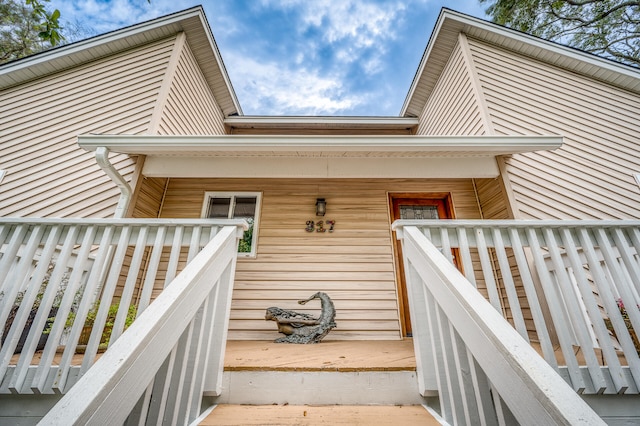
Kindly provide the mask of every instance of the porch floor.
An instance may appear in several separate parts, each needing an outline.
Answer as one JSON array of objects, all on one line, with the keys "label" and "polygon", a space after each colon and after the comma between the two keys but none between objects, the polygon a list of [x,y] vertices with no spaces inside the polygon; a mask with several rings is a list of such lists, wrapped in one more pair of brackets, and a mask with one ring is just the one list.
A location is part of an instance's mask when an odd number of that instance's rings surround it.
[{"label": "porch floor", "polygon": [[340,371],[344,372],[361,371],[411,371],[416,369],[413,343],[410,339],[391,341],[326,341],[316,344],[297,344],[275,343],[271,341],[237,341],[231,340],[227,342],[224,365],[225,371]]}]

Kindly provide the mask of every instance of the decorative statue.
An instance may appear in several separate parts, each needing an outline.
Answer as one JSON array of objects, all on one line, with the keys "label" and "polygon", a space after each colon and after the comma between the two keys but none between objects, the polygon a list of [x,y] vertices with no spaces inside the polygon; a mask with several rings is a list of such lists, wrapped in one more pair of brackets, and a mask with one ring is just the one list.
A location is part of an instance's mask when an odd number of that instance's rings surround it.
[{"label": "decorative statue", "polygon": [[299,304],[303,305],[314,299],[321,299],[321,314],[317,319],[314,316],[289,310],[285,310],[277,307],[271,307],[266,310],[265,319],[276,321],[278,325],[278,331],[286,335],[275,340],[276,343],[296,343],[301,344],[318,343],[328,334],[331,329],[336,327],[335,318],[335,309],[333,303],[327,294],[323,292],[318,292],[305,300],[298,301]]}]

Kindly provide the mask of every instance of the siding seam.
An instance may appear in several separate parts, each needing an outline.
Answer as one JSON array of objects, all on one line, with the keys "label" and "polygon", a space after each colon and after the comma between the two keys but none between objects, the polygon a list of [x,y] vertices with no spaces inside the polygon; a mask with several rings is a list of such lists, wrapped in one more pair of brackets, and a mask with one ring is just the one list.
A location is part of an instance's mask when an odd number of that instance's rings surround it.
[{"label": "siding seam", "polygon": [[475,69],[475,64],[471,55],[466,35],[461,32],[458,36],[458,42],[462,53],[462,57],[467,67],[468,74],[473,92],[475,96],[483,123],[486,129],[487,134],[491,135],[495,135],[495,131],[489,110],[485,102],[483,102],[484,98],[480,81]]},{"label": "siding seam", "polygon": [[172,52],[164,74],[162,85],[160,88],[154,110],[149,125],[148,133],[152,135],[157,134],[169,96],[173,82],[175,78],[177,68],[180,60],[181,54],[186,42],[186,36],[183,32],[179,32],[176,36]]}]

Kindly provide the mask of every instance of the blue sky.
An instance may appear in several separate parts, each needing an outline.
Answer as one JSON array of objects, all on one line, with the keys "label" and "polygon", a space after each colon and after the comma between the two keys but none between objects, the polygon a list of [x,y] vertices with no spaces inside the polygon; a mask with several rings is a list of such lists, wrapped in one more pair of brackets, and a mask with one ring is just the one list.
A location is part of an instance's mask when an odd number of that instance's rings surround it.
[{"label": "blue sky", "polygon": [[[414,0],[392,1],[356,0],[263,0],[243,1],[217,0],[204,3],[204,9],[235,91],[245,115],[394,116],[398,115],[442,6],[485,19],[484,9],[477,0]],[[201,3],[197,1],[155,0],[76,1],[70,0],[51,0],[50,6],[61,11],[63,21],[81,24],[91,32],[98,34],[188,8]]]}]

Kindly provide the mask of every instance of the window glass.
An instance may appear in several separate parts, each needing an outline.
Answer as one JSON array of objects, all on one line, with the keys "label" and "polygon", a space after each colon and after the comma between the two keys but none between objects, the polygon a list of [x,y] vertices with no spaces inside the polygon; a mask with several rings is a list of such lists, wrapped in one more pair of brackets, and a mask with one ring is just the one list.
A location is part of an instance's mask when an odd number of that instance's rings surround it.
[{"label": "window glass", "polygon": [[399,205],[400,213],[400,219],[437,219],[439,218],[437,206],[419,205]]},{"label": "window glass", "polygon": [[256,197],[237,197],[235,203],[235,207],[233,217],[236,218],[251,218],[255,217],[256,204],[257,200]]},{"label": "window glass", "polygon": [[230,214],[231,198],[221,198],[214,197],[210,198],[209,207],[207,215],[208,218],[230,218]]},{"label": "window glass", "polygon": [[249,225],[249,229],[245,231],[243,237],[239,243],[238,252],[250,256],[254,256],[256,252],[257,242],[257,222],[256,218],[259,214],[260,198],[261,193],[240,193],[218,192],[206,192],[203,210],[203,217],[222,219],[243,219],[247,221]]}]

